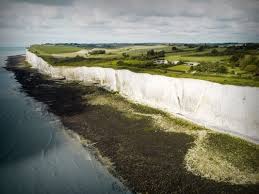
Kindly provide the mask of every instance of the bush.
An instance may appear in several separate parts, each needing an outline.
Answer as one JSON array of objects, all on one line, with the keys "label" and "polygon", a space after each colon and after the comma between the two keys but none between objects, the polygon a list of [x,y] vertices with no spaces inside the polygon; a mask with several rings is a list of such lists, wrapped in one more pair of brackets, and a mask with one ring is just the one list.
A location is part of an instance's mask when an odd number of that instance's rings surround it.
[{"label": "bush", "polygon": [[100,54],[105,54],[107,52],[104,50],[93,50],[89,52],[89,53],[93,55]]},{"label": "bush", "polygon": [[139,64],[138,67],[143,68],[153,68],[157,66],[156,64],[155,64],[151,61],[147,61],[147,62]]},{"label": "bush", "polygon": [[178,50],[177,47],[173,46],[172,49],[172,51],[177,51]]},{"label": "bush", "polygon": [[258,79],[259,75],[259,69],[258,66],[254,74],[257,78],[255,79]]},{"label": "bush", "polygon": [[184,61],[180,61],[182,60],[178,61],[176,65],[180,65],[184,64]]},{"label": "bush", "polygon": [[121,60],[120,59],[117,63],[118,66],[123,66],[127,64],[123,61]]},{"label": "bush", "polygon": [[235,63],[233,66],[235,67],[239,67],[241,65],[239,63]]},{"label": "bush", "polygon": [[200,46],[199,46],[196,51],[200,52],[205,50],[206,48],[206,46],[202,46],[204,45]]},{"label": "bush", "polygon": [[213,49],[211,52],[212,55],[218,55],[219,53],[217,49]]},{"label": "bush", "polygon": [[165,51],[164,50],[156,52],[152,49],[150,50],[148,50],[146,55],[148,59],[157,58],[161,58],[165,56]]},{"label": "bush", "polygon": [[128,58],[130,56],[126,53],[122,53],[122,55],[124,58]]},{"label": "bush", "polygon": [[199,65],[195,66],[193,66],[192,70],[194,70],[198,72],[207,72],[222,73],[227,73],[227,68],[223,65],[221,65],[217,63],[200,63]]},{"label": "bush", "polygon": [[232,55],[230,59],[230,62],[235,63],[237,63],[239,61],[240,57],[237,55]]},{"label": "bush", "polygon": [[225,66],[221,65],[217,67],[216,72],[219,73],[227,73],[227,68]]},{"label": "bush", "polygon": [[164,57],[165,55],[165,51],[163,50],[161,51],[160,51],[156,53],[157,55],[157,57]]},{"label": "bush", "polygon": [[240,65],[241,69],[245,69],[247,67],[245,66],[251,65],[255,65],[259,66],[259,63],[257,57],[253,55],[247,55],[243,57],[240,61]]},{"label": "bush", "polygon": [[148,50],[147,53],[147,57],[150,58],[154,57],[155,56],[155,52],[152,48],[151,50]]},{"label": "bush", "polygon": [[255,65],[247,65],[245,68],[246,71],[251,72],[256,72],[257,68],[257,66]]}]

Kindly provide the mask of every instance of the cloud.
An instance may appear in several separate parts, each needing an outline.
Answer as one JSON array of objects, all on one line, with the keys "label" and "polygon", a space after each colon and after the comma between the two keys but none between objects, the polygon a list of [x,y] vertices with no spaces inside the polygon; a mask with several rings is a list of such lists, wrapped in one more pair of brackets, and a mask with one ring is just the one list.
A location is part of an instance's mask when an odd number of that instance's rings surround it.
[{"label": "cloud", "polygon": [[73,0],[14,0],[14,2],[22,2],[36,4],[51,5],[67,6],[73,4]]},{"label": "cloud", "polygon": [[259,25],[259,1],[253,0],[165,0],[158,1],[156,0],[131,0],[127,1],[113,0],[89,0],[59,1],[41,0],[37,1],[29,0],[3,0],[0,9],[0,31],[2,35],[0,38],[0,42],[17,41],[25,43],[42,42],[105,42],[216,42],[235,41],[239,42],[254,41],[259,42]]}]

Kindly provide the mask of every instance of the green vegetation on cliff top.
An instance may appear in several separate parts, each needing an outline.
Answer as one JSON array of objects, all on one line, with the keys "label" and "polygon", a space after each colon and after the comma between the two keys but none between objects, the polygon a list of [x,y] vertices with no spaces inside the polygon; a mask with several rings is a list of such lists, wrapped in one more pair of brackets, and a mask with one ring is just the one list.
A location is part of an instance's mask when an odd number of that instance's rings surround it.
[{"label": "green vegetation on cliff top", "polygon": [[45,44],[43,45],[33,45],[28,49],[44,59],[54,66],[76,66],[99,67],[119,69],[127,69],[136,72],[155,74],[167,76],[171,77],[199,79],[224,84],[259,87],[259,44],[234,45],[225,44],[215,45],[216,44],[208,45],[194,44],[189,45],[181,44],[176,45],[164,44],[133,44],[119,45],[91,45],[91,47],[87,45],[61,44],[55,45]]}]

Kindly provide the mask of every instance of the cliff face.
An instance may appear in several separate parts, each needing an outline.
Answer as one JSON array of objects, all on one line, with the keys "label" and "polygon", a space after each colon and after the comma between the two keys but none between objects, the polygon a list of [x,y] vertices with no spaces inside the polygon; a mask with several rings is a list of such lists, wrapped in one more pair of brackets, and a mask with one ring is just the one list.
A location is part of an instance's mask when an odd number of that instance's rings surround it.
[{"label": "cliff face", "polygon": [[169,112],[197,123],[210,128],[231,133],[253,141],[259,144],[259,103],[255,100],[259,100],[259,88],[251,87],[244,87],[228,85],[223,85],[211,82],[201,80],[178,78],[174,78],[156,75],[152,75],[143,73],[136,73],[126,70],[116,70],[108,68],[92,67],[53,67],[41,58],[27,50],[26,55],[26,59],[33,67],[38,69],[42,73],[47,74],[53,77],[64,77],[69,80],[77,80],[85,82],[91,82],[98,83],[100,86],[112,91],[116,91],[130,100]]}]

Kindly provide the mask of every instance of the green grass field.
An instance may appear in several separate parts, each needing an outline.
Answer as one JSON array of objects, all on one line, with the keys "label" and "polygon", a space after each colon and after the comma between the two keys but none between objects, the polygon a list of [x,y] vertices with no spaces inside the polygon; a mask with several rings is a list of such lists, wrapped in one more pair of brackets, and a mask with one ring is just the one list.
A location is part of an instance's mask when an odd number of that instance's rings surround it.
[{"label": "green grass field", "polygon": [[223,62],[228,60],[230,56],[189,56],[185,54],[186,55],[177,54],[179,55],[169,55],[164,58],[170,61],[178,61],[182,60],[180,61],[193,62]]},{"label": "green grass field", "polygon": [[[155,45],[134,45],[125,47],[111,48],[94,48],[97,49],[102,49],[107,52],[104,54],[96,54],[92,55],[87,52],[92,50],[88,48],[82,48],[66,45],[33,45],[28,49],[31,51],[42,57],[51,64],[55,66],[84,66],[93,67],[95,66],[107,68],[122,69],[127,69],[136,72],[155,74],[167,76],[171,77],[199,79],[224,84],[259,87],[259,79],[252,76],[252,74],[243,70],[238,67],[229,66],[229,60],[232,55],[223,55],[211,56],[210,54],[212,49],[210,48],[200,52],[197,51],[197,48],[190,48],[182,46],[181,45],[177,51],[172,51],[172,47],[166,44],[159,44]],[[144,57],[149,49],[152,49],[157,52],[162,50],[166,53],[164,58],[170,62],[177,61],[191,62],[208,63],[218,63],[225,66],[227,69],[227,73],[195,72],[194,73],[190,72],[190,66],[186,64],[176,65],[168,64],[170,65],[149,65],[153,61]],[[217,50],[222,52],[226,48],[217,48]],[[122,55],[127,53],[127,57]]]},{"label": "green grass field", "polygon": [[176,65],[168,68],[167,69],[175,71],[184,72],[185,72],[189,71],[190,67],[191,66],[185,65]]},{"label": "green grass field", "polygon": [[56,46],[52,45],[33,45],[29,48],[31,52],[38,53],[40,55],[57,54],[63,53],[67,53],[76,52],[81,50],[81,48],[71,46],[55,45]]}]

